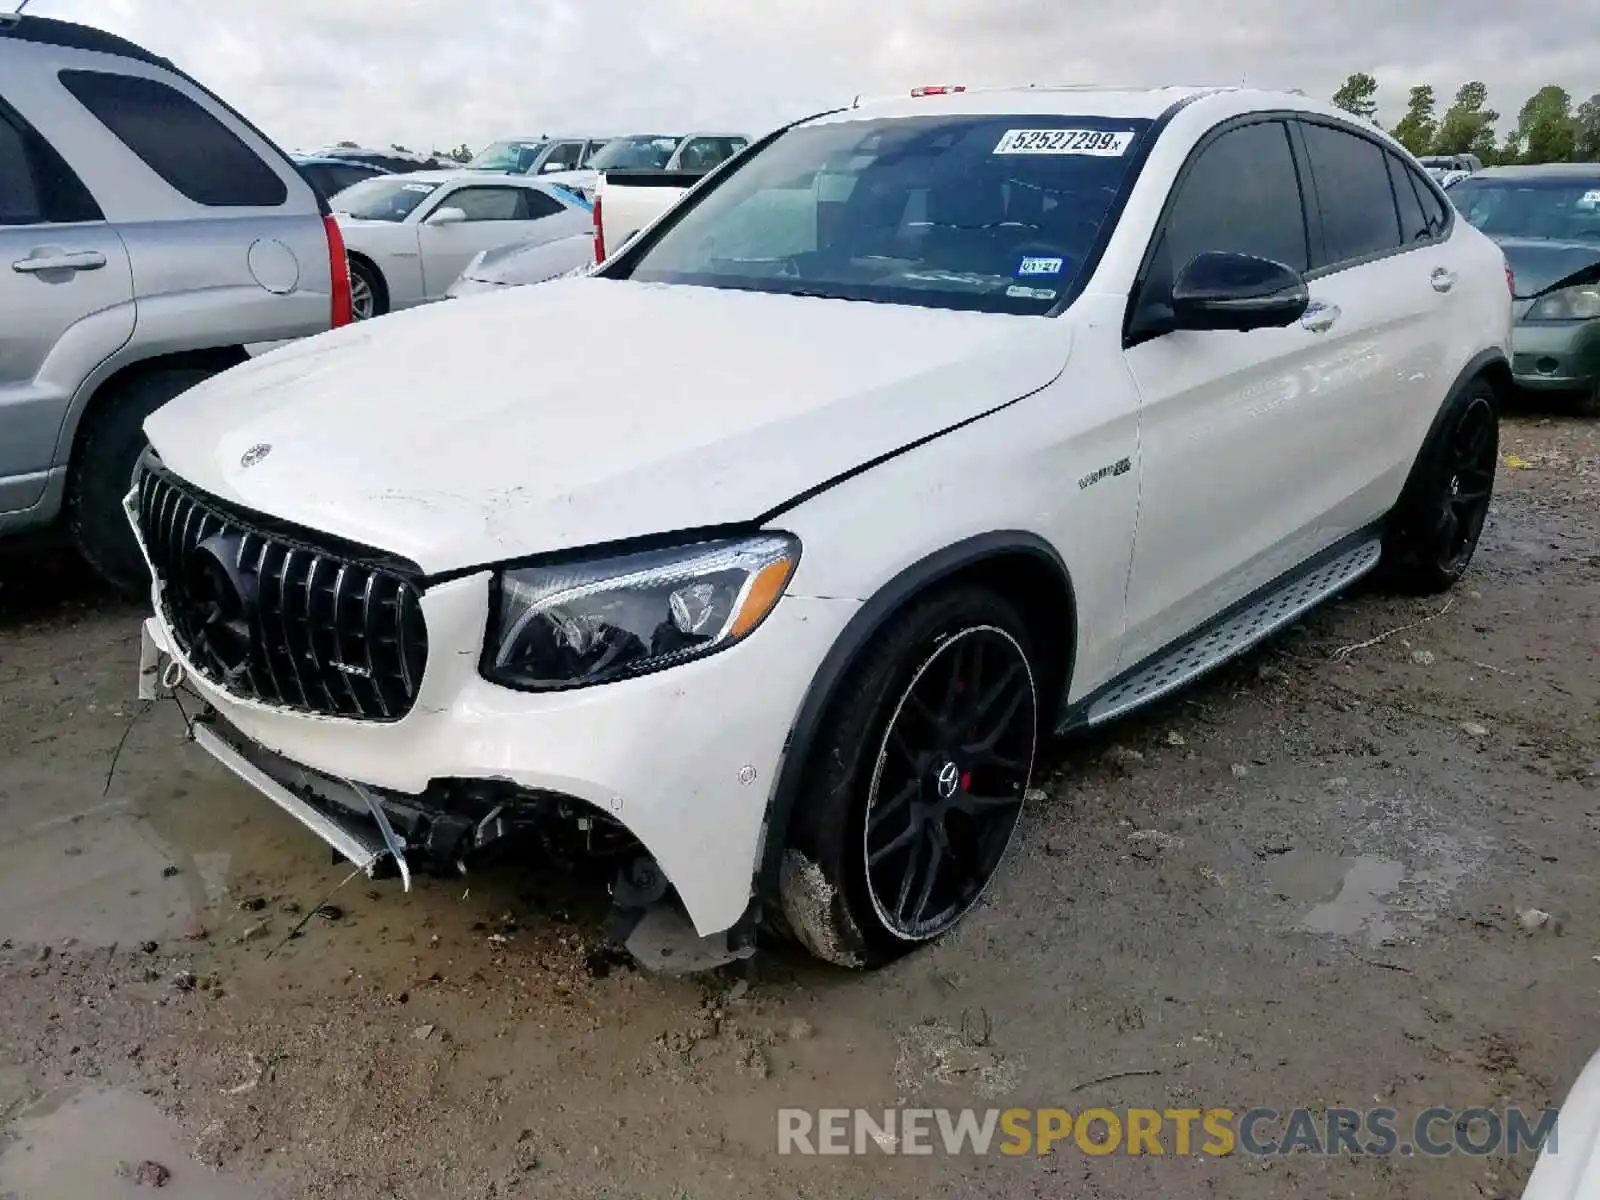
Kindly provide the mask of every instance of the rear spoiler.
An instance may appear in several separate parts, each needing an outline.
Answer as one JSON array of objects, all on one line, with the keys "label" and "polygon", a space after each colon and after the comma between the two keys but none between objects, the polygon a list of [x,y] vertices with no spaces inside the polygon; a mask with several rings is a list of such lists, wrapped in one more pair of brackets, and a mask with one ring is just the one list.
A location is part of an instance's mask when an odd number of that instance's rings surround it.
[{"label": "rear spoiler", "polygon": [[599,172],[607,183],[631,187],[676,187],[687,188],[699,182],[708,172],[667,170],[635,170],[610,170]]}]

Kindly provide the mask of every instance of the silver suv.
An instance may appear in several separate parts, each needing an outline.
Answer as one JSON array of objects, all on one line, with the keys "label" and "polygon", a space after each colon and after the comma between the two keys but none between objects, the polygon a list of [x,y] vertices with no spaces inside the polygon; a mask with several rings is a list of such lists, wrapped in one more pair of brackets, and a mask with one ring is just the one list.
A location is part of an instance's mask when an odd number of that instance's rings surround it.
[{"label": "silver suv", "polygon": [[103,31],[45,18],[0,16],[0,539],[23,532],[67,532],[102,576],[132,592],[146,585],[146,570],[120,506],[144,447],[143,422],[156,408],[194,384],[247,359],[246,345],[312,335],[350,320],[349,276],[342,239],[325,205],[285,153],[224,102],[165,60]]}]

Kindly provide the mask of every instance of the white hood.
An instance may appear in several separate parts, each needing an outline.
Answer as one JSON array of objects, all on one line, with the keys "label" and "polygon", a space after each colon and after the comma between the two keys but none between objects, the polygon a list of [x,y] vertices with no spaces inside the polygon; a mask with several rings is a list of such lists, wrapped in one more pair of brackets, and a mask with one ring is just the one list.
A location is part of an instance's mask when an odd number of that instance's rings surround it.
[{"label": "white hood", "polygon": [[[170,470],[216,496],[257,511],[406,557],[430,573],[626,538],[751,520],[821,483],[1043,386],[1062,371],[1071,341],[1067,321],[596,279],[569,279],[385,316],[274,351],[199,385],[149,417],[146,433]],[[253,466],[240,465],[247,449],[271,447]]]}]

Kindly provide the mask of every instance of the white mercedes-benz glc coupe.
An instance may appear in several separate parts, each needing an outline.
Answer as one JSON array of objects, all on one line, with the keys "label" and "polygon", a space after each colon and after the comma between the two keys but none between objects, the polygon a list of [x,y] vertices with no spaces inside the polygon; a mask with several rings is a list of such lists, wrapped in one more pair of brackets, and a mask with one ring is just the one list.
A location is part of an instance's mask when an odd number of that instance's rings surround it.
[{"label": "white mercedes-benz glc coupe", "polygon": [[583,277],[463,300],[315,337],[205,382],[148,419],[152,451],[127,501],[155,578],[143,676],[147,695],[182,682],[207,702],[194,734],[207,750],[360,864],[453,870],[519,827],[614,864],[618,907],[644,920],[675,913],[705,961],[748,953],[759,927],[777,928],[835,964],[876,966],[952,928],[1000,871],[1046,736],[1113,721],[1238,653],[1370,572],[1415,592],[1449,588],[1468,566],[1487,512],[1497,459],[1497,392],[1507,384],[1511,304],[1502,252],[1459,218],[1420,165],[1382,131],[1305,97],[1231,89],[1092,90],[1042,87],[929,90],[808,118],[765,137]]}]

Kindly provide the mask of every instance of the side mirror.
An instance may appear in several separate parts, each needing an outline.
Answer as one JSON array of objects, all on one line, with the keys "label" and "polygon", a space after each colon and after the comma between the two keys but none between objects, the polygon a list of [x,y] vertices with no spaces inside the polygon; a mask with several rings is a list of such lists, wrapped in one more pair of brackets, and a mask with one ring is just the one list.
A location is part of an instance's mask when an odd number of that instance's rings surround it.
[{"label": "side mirror", "polygon": [[1309,306],[1307,283],[1298,271],[1280,262],[1238,253],[1213,251],[1199,254],[1180,270],[1173,284],[1171,304],[1175,329],[1203,331],[1220,330],[1246,331],[1261,328],[1282,328],[1299,321]]},{"label": "side mirror", "polygon": [[538,174],[553,173],[569,169],[565,164],[558,161],[545,161],[539,168]]},{"label": "side mirror", "polygon": [[438,209],[427,218],[426,223],[430,225],[448,225],[462,223],[467,220],[467,214],[461,208],[445,206]]}]

